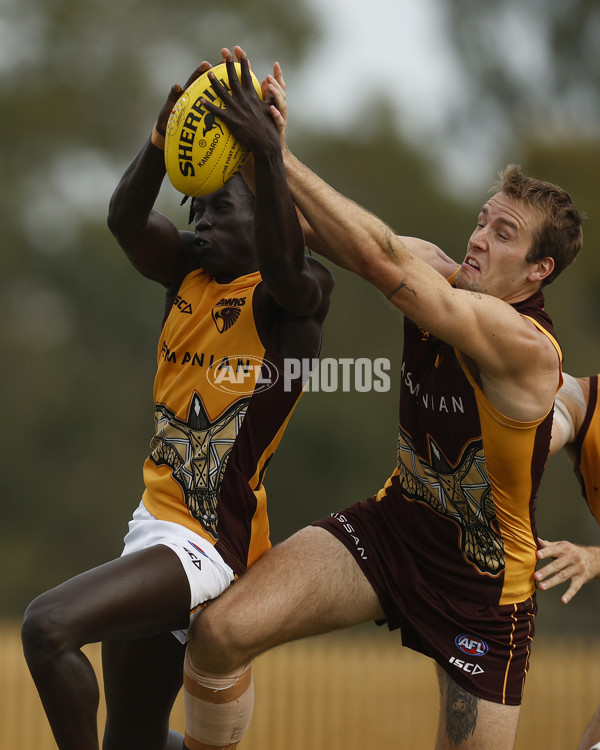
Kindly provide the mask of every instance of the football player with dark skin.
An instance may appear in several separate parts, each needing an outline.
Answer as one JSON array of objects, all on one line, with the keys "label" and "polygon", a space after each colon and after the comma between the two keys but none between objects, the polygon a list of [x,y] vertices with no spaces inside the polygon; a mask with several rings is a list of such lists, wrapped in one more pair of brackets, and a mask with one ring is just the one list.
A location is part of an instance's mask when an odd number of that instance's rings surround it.
[{"label": "football player with dark skin", "polygon": [[[168,730],[171,708],[182,684],[185,646],[171,632],[188,628],[191,612],[218,595],[270,546],[262,479],[303,387],[297,378],[288,394],[282,380],[265,392],[252,391],[243,397],[217,395],[203,368],[182,358],[174,365],[169,357],[161,358],[159,349],[154,398],[160,417],[144,469],[145,492],[142,505],[135,511],[123,556],[76,576],[39,596],[28,607],[21,632],[26,657],[59,750],[99,750],[97,726],[98,681],[81,647],[101,640],[107,713],[103,750],[142,747],[146,750],[181,749],[182,736]],[[192,199],[193,231],[182,231],[154,207],[166,173],[163,146],[168,117],[183,88],[175,84],[158,116],[155,128],[124,173],[113,194],[108,215],[108,227],[138,272],[166,288],[166,308],[160,340],[194,340],[195,351],[215,351],[232,335],[233,356],[253,353],[281,369],[284,358],[317,358],[333,285],[333,276],[321,262],[305,255],[304,237],[287,184],[278,132],[270,113],[268,96],[255,109],[256,144],[252,144],[254,193],[240,174],[213,195]],[[193,418],[193,404],[212,416],[218,398],[229,398],[227,410],[236,409],[236,432],[221,464],[218,486],[201,485],[208,473],[206,445],[189,428],[189,475],[195,484],[189,489],[164,457],[178,454],[169,435]],[[215,323],[215,306],[233,294],[242,299],[240,313],[226,331]],[[193,498],[214,495],[216,519],[210,529],[194,508]],[[190,314],[182,314],[176,303],[181,290],[195,299]],[[211,66],[204,62],[191,76],[184,88]],[[177,385],[178,406],[166,383]],[[213,455],[224,449],[215,443]]]}]

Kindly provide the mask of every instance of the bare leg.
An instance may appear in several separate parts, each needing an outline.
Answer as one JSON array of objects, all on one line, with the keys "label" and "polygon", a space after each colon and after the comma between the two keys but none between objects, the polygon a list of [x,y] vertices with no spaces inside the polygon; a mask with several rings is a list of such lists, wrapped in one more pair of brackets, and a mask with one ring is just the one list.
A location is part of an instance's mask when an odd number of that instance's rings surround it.
[{"label": "bare leg", "polygon": [[98,750],[99,745],[96,726],[96,717],[99,694],[97,680],[91,665],[80,650],[85,643],[152,636],[188,626],[189,586],[179,559],[171,549],[159,545],[118,559],[75,577],[37,598],[26,610],[22,634],[25,655],[57,743],[60,750]]},{"label": "bare leg", "polygon": [[578,746],[578,750],[589,750],[596,743],[600,741],[600,706],[595,712],[590,721]]},{"label": "bare leg", "polygon": [[102,750],[121,750],[125,748],[142,747],[147,750],[183,749],[183,736],[173,732],[169,734],[169,720],[172,707],[183,682],[183,659],[186,648],[170,632],[161,635],[142,639],[104,642],[102,651],[104,681],[107,709],[107,719]]},{"label": "bare leg", "polygon": [[[198,616],[192,625],[188,648],[194,668],[200,673],[224,674],[232,672],[261,653],[281,643],[347,627],[384,616],[376,595],[351,554],[332,534],[318,527],[307,527],[267,553],[214,603]],[[513,748],[520,707],[502,705],[479,699],[460,688],[443,670],[439,669],[441,708],[436,750],[509,750]]]},{"label": "bare leg", "polygon": [[449,675],[440,667],[436,665],[437,674],[440,691],[440,713],[436,746],[436,750],[513,750],[520,707],[499,704],[478,698],[455,683]]},{"label": "bare leg", "polygon": [[265,554],[232,586],[194,620],[190,629],[189,658],[185,666],[186,724],[185,748],[236,748],[249,724],[253,705],[253,687],[248,662],[260,653],[281,643],[346,627],[382,617],[383,613],[376,594],[348,549],[325,529],[309,526]]},{"label": "bare leg", "polygon": [[307,527],[266,553],[232,586],[192,622],[188,647],[192,662],[197,669],[221,675],[235,670],[261,653],[282,643],[351,626],[384,617],[378,598],[350,552],[330,532],[318,527]]}]

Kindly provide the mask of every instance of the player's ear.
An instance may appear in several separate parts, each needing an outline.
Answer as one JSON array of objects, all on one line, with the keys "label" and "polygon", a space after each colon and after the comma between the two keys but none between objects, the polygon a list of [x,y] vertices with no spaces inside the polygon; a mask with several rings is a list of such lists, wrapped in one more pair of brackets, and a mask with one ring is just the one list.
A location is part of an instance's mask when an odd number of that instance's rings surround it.
[{"label": "player's ear", "polygon": [[551,275],[555,266],[554,258],[547,256],[537,261],[531,265],[530,271],[528,277],[532,281],[542,281],[550,275]]}]

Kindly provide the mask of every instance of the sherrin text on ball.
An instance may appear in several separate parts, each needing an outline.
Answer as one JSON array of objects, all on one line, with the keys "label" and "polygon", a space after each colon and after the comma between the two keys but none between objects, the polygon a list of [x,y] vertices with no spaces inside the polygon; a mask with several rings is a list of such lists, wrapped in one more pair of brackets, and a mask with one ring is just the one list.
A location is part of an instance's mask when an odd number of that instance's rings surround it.
[{"label": "sherrin text on ball", "polygon": [[[185,195],[200,196],[212,193],[220,189],[237,173],[247,157],[248,151],[231,133],[222,120],[204,107],[201,100],[205,99],[222,108],[224,103],[213,91],[207,71],[196,79],[182,94],[174,106],[167,124],[165,140],[165,163],[168,176],[174,187]],[[210,69],[229,91],[229,81],[225,63]],[[251,73],[253,83],[258,95],[262,97],[260,85],[255,75]],[[236,73],[240,79],[240,64],[235,63]]]}]

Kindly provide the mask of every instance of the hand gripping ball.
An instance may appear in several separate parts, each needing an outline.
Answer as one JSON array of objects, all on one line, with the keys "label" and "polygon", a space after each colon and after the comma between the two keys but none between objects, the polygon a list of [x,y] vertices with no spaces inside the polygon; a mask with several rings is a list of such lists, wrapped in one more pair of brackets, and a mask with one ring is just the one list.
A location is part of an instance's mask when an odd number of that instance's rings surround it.
[{"label": "hand gripping ball", "polygon": [[[165,163],[168,177],[175,188],[187,196],[200,196],[212,193],[220,189],[238,172],[247,156],[249,150],[233,136],[221,119],[203,107],[200,101],[202,97],[223,109],[223,103],[213,90],[207,71],[194,81],[182,94],[174,106],[167,124],[165,139]],[[212,67],[212,73],[229,89],[229,81],[225,63]],[[260,85],[255,75],[251,73],[252,81],[258,95],[262,98]],[[236,73],[240,79],[240,64],[235,62]]]}]

